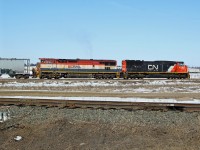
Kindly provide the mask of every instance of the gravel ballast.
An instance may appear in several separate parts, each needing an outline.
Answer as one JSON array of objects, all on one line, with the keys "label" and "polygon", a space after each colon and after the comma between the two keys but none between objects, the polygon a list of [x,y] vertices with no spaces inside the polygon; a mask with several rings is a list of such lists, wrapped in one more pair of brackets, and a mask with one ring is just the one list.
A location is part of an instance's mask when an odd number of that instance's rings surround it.
[{"label": "gravel ballast", "polygon": [[[9,112],[11,119],[0,124],[0,132],[1,136],[0,145],[0,149],[13,149],[16,147],[19,149],[68,149],[115,149],[133,149],[131,148],[140,149],[146,148],[153,149],[169,149],[167,148],[187,149],[191,148],[196,149],[199,147],[199,138],[200,112],[195,112],[191,113],[185,112],[169,111],[165,112],[159,111],[147,111],[139,110],[135,111],[117,110],[103,110],[99,109],[95,110],[87,109],[68,109],[37,107],[0,106],[0,112]],[[21,136],[23,139],[17,142],[13,139],[17,136]]]}]

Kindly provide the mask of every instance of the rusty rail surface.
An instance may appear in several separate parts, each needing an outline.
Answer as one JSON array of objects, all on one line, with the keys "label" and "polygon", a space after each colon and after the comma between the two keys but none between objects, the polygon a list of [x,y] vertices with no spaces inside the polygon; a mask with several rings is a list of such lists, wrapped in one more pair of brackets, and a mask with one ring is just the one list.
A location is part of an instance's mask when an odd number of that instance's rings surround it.
[{"label": "rusty rail surface", "polygon": [[191,112],[196,111],[200,111],[200,104],[196,104],[172,103],[160,103],[140,102],[123,102],[103,101],[97,101],[69,100],[60,100],[38,99],[17,98],[0,98],[0,105],[3,106],[8,106],[12,105],[19,106],[34,106],[51,107],[70,108],[95,109],[116,109],[135,110],[161,110],[166,111],[170,110],[179,111],[186,111]]}]

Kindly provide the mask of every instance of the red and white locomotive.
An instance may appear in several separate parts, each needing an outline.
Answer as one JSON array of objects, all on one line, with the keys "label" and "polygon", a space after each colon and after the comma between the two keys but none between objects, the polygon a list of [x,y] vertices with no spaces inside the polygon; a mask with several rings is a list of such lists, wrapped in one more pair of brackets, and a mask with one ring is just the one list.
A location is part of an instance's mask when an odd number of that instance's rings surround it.
[{"label": "red and white locomotive", "polygon": [[119,71],[117,69],[117,61],[115,60],[103,60],[83,59],[64,59],[44,58],[40,58],[40,62],[38,67],[37,68],[38,72],[39,70],[39,77],[42,78],[49,78],[47,79],[55,78],[57,79],[62,77],[66,78],[72,76],[76,77],[85,76],[89,76],[100,79],[101,78],[113,78],[117,77]]}]

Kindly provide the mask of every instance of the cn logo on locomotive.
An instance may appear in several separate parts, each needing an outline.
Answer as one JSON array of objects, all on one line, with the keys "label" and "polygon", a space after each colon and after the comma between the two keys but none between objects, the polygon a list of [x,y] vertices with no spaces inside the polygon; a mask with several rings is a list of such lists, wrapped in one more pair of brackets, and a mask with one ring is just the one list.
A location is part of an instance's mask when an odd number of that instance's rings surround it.
[{"label": "cn logo on locomotive", "polygon": [[158,65],[148,65],[148,71],[158,71]]}]

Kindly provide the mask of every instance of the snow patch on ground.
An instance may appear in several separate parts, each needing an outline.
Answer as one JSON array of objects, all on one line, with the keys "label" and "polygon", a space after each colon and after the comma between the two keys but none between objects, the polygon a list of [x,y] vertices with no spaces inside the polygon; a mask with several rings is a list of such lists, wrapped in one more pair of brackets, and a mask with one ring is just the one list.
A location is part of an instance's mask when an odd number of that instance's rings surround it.
[{"label": "snow patch on ground", "polygon": [[148,81],[147,83],[150,85],[166,85],[167,84],[167,80],[156,80],[154,81]]},{"label": "snow patch on ground", "polygon": [[119,102],[143,102],[160,103],[177,103],[184,104],[182,103],[189,104],[200,104],[200,99],[191,99],[185,100],[167,99],[154,99],[138,98],[133,97],[131,98],[110,97],[47,97],[29,96],[0,96],[0,98],[8,98],[13,99],[11,98],[28,99],[33,99],[38,100],[36,99],[53,100],[67,100],[80,101],[102,101]]},{"label": "snow patch on ground", "polygon": [[92,87],[99,86],[117,86],[119,84],[118,81],[110,83],[111,82],[95,81],[80,82],[68,81],[64,81],[60,80],[59,82],[57,81],[46,81],[38,83],[39,82],[33,82],[21,83],[16,81],[14,82],[4,83],[0,83],[0,86],[7,87],[15,86],[16,87],[44,87],[42,86],[49,87],[69,87],[86,86],[94,86]]},{"label": "snow patch on ground", "polygon": [[[121,92],[130,93],[130,92],[137,93],[148,93],[169,92],[182,92],[189,93],[187,92],[196,93],[200,92],[200,86],[199,82],[195,82],[191,80],[170,80],[165,79],[161,80],[129,80],[128,82],[124,82],[120,80],[119,81],[115,80],[107,81],[95,80],[81,81],[73,80],[69,81],[63,80],[46,80],[39,82],[34,81],[30,82],[24,82],[24,83],[20,81],[8,82],[4,83],[4,82],[0,83],[0,87],[13,87],[20,90],[22,89],[26,90],[26,86],[28,88],[41,88],[41,89],[45,88],[45,87],[49,89],[54,88],[55,91],[58,88],[63,88],[63,90],[67,87],[77,87],[84,90],[84,88],[100,88],[105,87],[105,92],[106,90],[107,86],[109,91],[111,87],[113,89],[112,90],[108,92],[116,92],[123,93]],[[46,90],[41,90],[41,91],[45,91]],[[36,91],[38,90],[34,90],[32,91]]]},{"label": "snow patch on ground", "polygon": [[190,73],[190,78],[193,79],[200,79],[200,73]]},{"label": "snow patch on ground", "polygon": [[4,79],[11,78],[8,74],[2,74],[0,77],[0,78]]}]

